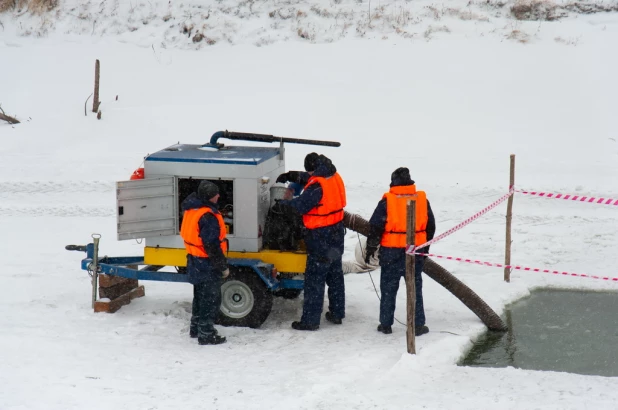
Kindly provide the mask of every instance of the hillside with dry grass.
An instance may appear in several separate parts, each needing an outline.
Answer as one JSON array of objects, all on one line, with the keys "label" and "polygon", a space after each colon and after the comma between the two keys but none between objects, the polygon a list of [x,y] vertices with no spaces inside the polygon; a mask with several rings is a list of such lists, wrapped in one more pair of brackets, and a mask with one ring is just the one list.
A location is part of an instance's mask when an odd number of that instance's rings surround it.
[{"label": "hillside with dry grass", "polygon": [[[26,37],[46,37],[52,34],[89,36],[95,38],[110,36],[120,37],[122,41],[163,47],[200,48],[222,43],[264,46],[278,42],[294,40],[312,43],[327,43],[350,38],[363,38],[389,40],[429,41],[433,39],[458,33],[470,37],[488,37],[525,43],[548,39],[565,44],[575,45],[578,36],[562,34],[560,29],[581,17],[604,16],[618,13],[618,0],[591,1],[515,0],[459,0],[447,2],[436,2],[432,0],[410,1],[334,0],[315,1],[293,0],[251,0],[169,1],[165,0],[133,1],[107,0],[100,1],[54,0],[0,0],[0,29],[3,33]],[[589,24],[603,30],[602,18],[591,19]]]}]

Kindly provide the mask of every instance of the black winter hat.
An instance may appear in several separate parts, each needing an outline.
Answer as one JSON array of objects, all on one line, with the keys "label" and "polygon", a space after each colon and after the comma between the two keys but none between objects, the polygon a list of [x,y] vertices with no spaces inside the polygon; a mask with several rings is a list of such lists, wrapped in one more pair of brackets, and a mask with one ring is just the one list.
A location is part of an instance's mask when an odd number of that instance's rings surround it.
[{"label": "black winter hat", "polygon": [[317,165],[317,161],[319,156],[317,153],[313,152],[306,155],[304,162],[304,166],[306,171],[309,172],[315,171]]},{"label": "black winter hat", "polygon": [[219,194],[219,190],[218,186],[208,180],[204,180],[200,182],[197,192],[197,195],[199,199],[205,202],[208,201],[218,194]]},{"label": "black winter hat", "polygon": [[391,175],[391,187],[396,186],[402,186],[415,184],[414,183],[410,176],[409,169],[405,167],[400,167],[394,171]]}]

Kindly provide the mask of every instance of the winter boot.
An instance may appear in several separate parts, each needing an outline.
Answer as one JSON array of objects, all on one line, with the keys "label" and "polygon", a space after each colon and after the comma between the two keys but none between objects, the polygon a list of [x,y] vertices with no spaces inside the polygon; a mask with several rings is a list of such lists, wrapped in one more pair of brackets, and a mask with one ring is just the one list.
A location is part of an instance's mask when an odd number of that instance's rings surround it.
[{"label": "winter boot", "polygon": [[326,320],[336,325],[341,325],[342,323],[342,319],[335,316],[329,311],[327,311],[325,315]]},{"label": "winter boot", "polygon": [[415,336],[420,336],[429,332],[429,328],[427,326],[423,325],[424,326],[416,326],[415,329]]},{"label": "winter boot", "polygon": [[393,327],[380,324],[377,328],[378,331],[383,333],[386,334],[392,334],[392,328]]},{"label": "winter boot", "polygon": [[303,323],[299,321],[294,321],[291,325],[293,329],[298,330],[302,330],[315,331],[319,329],[319,325],[312,325]]},{"label": "winter boot", "polygon": [[197,338],[198,336],[198,334],[197,329],[190,328],[190,333],[189,331],[190,338]]},{"label": "winter boot", "polygon": [[199,345],[216,345],[221,344],[226,342],[226,337],[221,336],[217,334],[215,334],[210,336],[204,337],[199,337],[198,340]]}]

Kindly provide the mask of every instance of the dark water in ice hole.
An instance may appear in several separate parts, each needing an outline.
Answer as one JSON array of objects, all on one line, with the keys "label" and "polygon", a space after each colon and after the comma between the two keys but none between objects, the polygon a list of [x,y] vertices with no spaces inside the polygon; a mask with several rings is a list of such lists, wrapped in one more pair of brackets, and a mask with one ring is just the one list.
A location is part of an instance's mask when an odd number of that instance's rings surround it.
[{"label": "dark water in ice hole", "polygon": [[505,319],[509,328],[509,332],[488,332],[479,338],[460,365],[482,367],[505,367],[510,366],[523,369],[559,371],[587,375],[618,376],[618,293],[609,292],[573,291],[544,289],[531,292],[530,296],[506,307]]}]

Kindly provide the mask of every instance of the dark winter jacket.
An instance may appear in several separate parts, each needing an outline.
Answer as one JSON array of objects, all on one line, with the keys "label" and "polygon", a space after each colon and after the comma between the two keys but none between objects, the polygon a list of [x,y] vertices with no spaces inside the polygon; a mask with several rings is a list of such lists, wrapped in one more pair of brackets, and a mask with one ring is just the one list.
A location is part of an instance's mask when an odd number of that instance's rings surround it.
[{"label": "dark winter jacket", "polygon": [[[386,199],[382,198],[379,202],[370,220],[370,234],[367,241],[367,251],[371,253],[371,251],[377,249],[380,243],[386,225],[387,213]],[[402,248],[394,248],[380,247],[380,265],[383,266],[383,263],[395,258],[399,258],[406,253]],[[426,231],[428,241],[434,238],[436,227],[435,218],[428,200],[427,201],[427,209],[428,219]],[[407,181],[394,181],[390,186],[402,186],[413,185],[414,181],[411,180]],[[424,253],[429,253],[429,246],[419,250]]]},{"label": "dark winter jacket", "polygon": [[[202,282],[213,270],[223,272],[227,267],[227,260],[221,249],[219,238],[220,230],[219,223],[216,217],[210,213],[206,213],[200,219],[198,223],[201,238],[208,257],[204,258],[187,255],[187,271],[190,283],[195,284]],[[199,199],[196,193],[192,193],[182,202],[181,207],[182,211],[206,207],[211,208],[214,213],[219,213],[217,205],[209,201],[205,202]]]},{"label": "dark winter jacket", "polygon": [[263,235],[263,246],[268,249],[287,251],[296,251],[299,247],[299,242],[305,235],[305,228],[301,217],[295,209],[289,206],[282,206],[277,202],[269,211],[267,215]]},{"label": "dark winter jacket", "polygon": [[[334,225],[313,229],[307,229],[305,239],[308,253],[322,257],[331,261],[341,257],[343,254],[345,229],[342,221]],[[320,184],[312,184],[304,189],[300,196],[291,200],[280,201],[280,205],[293,207],[300,215],[306,214],[318,205],[322,198],[323,192]],[[336,168],[330,159],[321,154],[316,162],[316,168],[312,176],[321,177],[329,177],[333,175],[337,172]],[[298,177],[292,182],[302,183],[306,184],[309,178],[309,174],[304,172],[297,172]]]}]

